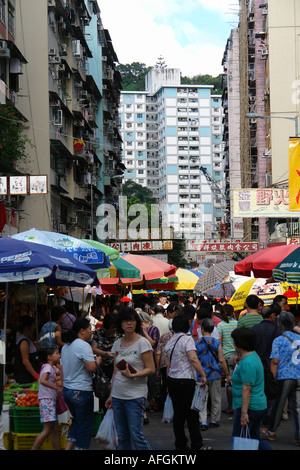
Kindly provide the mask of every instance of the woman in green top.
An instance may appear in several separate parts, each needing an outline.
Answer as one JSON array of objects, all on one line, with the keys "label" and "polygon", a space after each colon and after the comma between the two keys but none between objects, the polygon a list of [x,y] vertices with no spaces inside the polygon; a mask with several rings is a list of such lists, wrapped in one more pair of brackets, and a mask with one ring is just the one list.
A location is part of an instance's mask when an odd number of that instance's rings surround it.
[{"label": "woman in green top", "polygon": [[235,410],[235,418],[233,428],[232,437],[240,437],[242,428],[248,426],[250,438],[260,440],[259,450],[271,450],[271,448],[266,442],[261,439],[260,430],[262,420],[266,412],[267,402],[264,390],[264,371],[263,366],[259,357],[255,351],[255,336],[252,330],[248,328],[241,327],[234,330],[231,335],[234,341],[237,357],[238,365],[235,370],[232,377],[233,397],[233,407]]}]

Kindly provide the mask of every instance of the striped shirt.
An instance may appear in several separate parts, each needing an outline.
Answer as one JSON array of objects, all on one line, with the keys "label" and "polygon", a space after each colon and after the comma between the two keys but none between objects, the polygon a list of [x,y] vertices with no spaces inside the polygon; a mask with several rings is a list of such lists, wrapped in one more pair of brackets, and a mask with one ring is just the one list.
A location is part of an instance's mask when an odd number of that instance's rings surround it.
[{"label": "striped shirt", "polygon": [[263,317],[259,314],[247,314],[238,320],[238,327],[244,327],[251,328],[255,325],[259,323],[263,320]]},{"label": "striped shirt", "polygon": [[217,328],[219,332],[222,336],[222,349],[224,357],[226,357],[234,353],[235,349],[233,340],[231,336],[232,331],[237,328],[238,321],[232,318],[230,318],[228,323],[222,320],[219,324],[218,322]]}]

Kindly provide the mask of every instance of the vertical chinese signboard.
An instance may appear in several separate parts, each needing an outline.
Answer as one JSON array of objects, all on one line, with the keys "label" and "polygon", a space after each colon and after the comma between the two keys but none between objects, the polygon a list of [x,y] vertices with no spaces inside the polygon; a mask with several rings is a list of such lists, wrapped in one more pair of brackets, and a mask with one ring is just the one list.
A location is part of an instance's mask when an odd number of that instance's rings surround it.
[{"label": "vertical chinese signboard", "polygon": [[300,138],[290,138],[289,141],[289,210],[292,212],[300,212]]}]

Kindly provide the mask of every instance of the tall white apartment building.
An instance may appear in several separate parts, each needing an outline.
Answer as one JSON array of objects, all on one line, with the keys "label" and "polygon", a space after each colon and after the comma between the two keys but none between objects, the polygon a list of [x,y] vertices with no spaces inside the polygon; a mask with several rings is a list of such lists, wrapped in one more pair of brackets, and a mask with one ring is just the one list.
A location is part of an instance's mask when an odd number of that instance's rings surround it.
[{"label": "tall white apartment building", "polygon": [[[180,69],[168,69],[152,68],[146,77],[146,91],[142,92],[125,91],[121,93],[120,115],[121,119],[121,133],[123,140],[123,162],[126,166],[125,181],[130,179],[152,190],[154,195],[158,197],[164,225],[174,227],[175,233],[183,234],[186,240],[209,240],[218,238],[219,228],[223,215],[223,201],[220,195],[224,193],[223,155],[222,136],[222,117],[221,96],[211,94],[213,86],[195,85],[180,85]],[[219,192],[213,191],[213,186],[220,188]]]}]

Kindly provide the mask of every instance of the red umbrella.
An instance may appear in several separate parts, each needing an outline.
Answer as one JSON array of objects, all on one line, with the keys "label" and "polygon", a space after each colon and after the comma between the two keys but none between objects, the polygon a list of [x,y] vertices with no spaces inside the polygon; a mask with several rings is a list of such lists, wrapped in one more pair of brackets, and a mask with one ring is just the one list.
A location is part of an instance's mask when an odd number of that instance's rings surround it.
[{"label": "red umbrella", "polygon": [[281,245],[264,249],[250,255],[244,259],[236,263],[234,267],[235,274],[250,276],[252,272],[256,278],[267,278],[272,277],[272,270],[286,257],[296,249],[300,246],[299,244],[295,244],[291,245]]},{"label": "red umbrella", "polygon": [[162,278],[164,276],[170,276],[175,274],[177,268],[175,266],[153,257],[145,255],[141,255],[125,254],[127,255],[122,255],[122,259],[124,259],[140,270],[141,276],[143,280],[150,280]]}]

